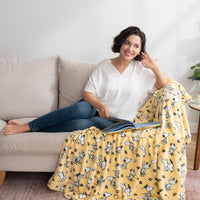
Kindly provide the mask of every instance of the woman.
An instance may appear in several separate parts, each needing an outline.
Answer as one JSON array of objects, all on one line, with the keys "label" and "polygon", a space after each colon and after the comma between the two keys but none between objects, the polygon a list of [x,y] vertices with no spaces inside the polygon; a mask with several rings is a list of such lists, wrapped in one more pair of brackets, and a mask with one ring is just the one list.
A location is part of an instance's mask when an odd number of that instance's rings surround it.
[{"label": "woman", "polygon": [[5,134],[8,135],[33,131],[48,132],[59,132],[80,130],[95,126],[100,129],[102,129],[114,123],[109,117],[118,117],[131,120],[136,116],[140,102],[143,102],[149,91],[153,93],[155,86],[158,90],[167,84],[167,79],[156,64],[145,50],[145,45],[146,41],[145,34],[137,27],[132,26],[127,28],[114,38],[114,42],[112,47],[112,51],[120,54],[116,58],[106,59],[99,63],[97,67],[89,78],[88,82],[85,87],[83,94],[83,100],[81,100],[77,103],[71,106],[54,111],[38,118],[28,123],[22,123],[17,120],[10,120],[5,130]]}]

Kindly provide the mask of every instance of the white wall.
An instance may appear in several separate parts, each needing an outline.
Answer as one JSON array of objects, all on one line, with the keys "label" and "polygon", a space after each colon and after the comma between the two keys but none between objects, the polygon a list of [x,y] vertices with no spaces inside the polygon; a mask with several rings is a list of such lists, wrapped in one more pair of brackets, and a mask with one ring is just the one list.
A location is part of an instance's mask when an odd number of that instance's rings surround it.
[{"label": "white wall", "polygon": [[[195,97],[198,83],[187,79],[191,72],[188,67],[200,61],[200,0],[133,0],[19,0],[15,1],[11,0],[0,0],[0,57],[9,58],[35,58],[52,56],[60,54],[66,58],[79,61],[93,62],[98,63],[102,58],[115,56],[111,51],[113,37],[126,27],[133,25],[139,26],[146,34],[147,38],[147,49],[153,58],[159,59],[159,64],[161,69],[170,73],[174,79],[178,81]],[[192,132],[195,132],[197,128],[198,112],[193,111],[188,108],[187,111]]]}]

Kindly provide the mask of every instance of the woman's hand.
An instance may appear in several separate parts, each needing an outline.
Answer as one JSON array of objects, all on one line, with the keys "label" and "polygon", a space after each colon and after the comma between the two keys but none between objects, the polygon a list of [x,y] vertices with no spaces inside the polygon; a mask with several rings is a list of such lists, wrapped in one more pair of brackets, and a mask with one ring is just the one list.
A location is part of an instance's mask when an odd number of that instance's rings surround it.
[{"label": "woman's hand", "polygon": [[107,119],[109,119],[110,111],[108,107],[106,106],[101,102],[97,100],[95,96],[94,97],[93,93],[85,91],[83,93],[83,99],[97,109],[98,112],[100,117]]},{"label": "woman's hand", "polygon": [[141,55],[142,53],[142,60],[141,61],[144,67],[149,68],[153,70],[153,68],[157,67],[156,63],[154,61],[146,51],[146,53],[145,55],[142,51]]},{"label": "woman's hand", "polygon": [[108,107],[104,105],[102,105],[98,110],[99,116],[102,118],[109,119],[110,111]]},{"label": "woman's hand", "polygon": [[153,60],[148,53],[144,54],[142,51],[142,57],[143,57],[141,61],[144,67],[151,69],[155,75],[156,79],[155,87],[158,89],[159,89],[165,86],[168,82],[167,78],[165,76],[160,70],[156,63]]}]

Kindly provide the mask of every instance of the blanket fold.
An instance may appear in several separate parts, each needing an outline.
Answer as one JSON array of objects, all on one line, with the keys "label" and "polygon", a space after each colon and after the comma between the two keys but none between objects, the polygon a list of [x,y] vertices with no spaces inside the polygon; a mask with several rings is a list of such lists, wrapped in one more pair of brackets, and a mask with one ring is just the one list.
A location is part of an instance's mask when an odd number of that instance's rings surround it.
[{"label": "blanket fold", "polygon": [[106,133],[94,127],[89,128],[81,131],[73,131],[65,140],[60,155],[57,168],[48,183],[48,187],[53,190],[63,192],[66,198],[76,200],[84,199],[93,200],[98,199],[109,200],[121,199],[128,200],[137,200],[141,199],[148,200],[170,200],[175,199],[180,200],[185,199],[185,190],[184,186],[187,168],[186,167],[186,159],[185,148],[191,137],[185,110],[185,103],[191,98],[180,84],[171,79],[167,85],[153,94],[138,113],[134,120],[136,122],[146,122],[153,121],[162,123],[162,127],[137,130],[122,131],[119,133]]}]

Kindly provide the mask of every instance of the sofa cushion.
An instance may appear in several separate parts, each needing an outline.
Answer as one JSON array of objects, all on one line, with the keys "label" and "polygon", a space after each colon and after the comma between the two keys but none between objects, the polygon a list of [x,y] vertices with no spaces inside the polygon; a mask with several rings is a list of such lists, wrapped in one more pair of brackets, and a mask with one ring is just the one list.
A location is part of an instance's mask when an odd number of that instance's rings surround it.
[{"label": "sofa cushion", "polygon": [[9,120],[13,118],[26,117],[37,117],[41,115],[51,111],[57,109],[58,105],[58,57],[51,57],[53,58],[37,59],[0,59],[0,83],[1,87],[0,92],[0,119]]},{"label": "sofa cushion", "polygon": [[4,130],[4,129],[7,124],[6,122],[0,119],[0,132]]},{"label": "sofa cushion", "polygon": [[66,59],[60,58],[61,64],[60,72],[59,85],[59,93],[60,91],[59,98],[59,108],[62,108],[71,105],[75,103],[79,100],[81,99],[83,90],[86,83],[90,75],[96,66],[96,64],[80,62],[71,61]]},{"label": "sofa cushion", "polygon": [[[55,155],[59,155],[66,136],[70,133],[68,132],[53,133],[37,132],[31,132],[20,134],[10,135],[6,135],[4,134],[4,130],[0,131],[0,155],[51,155],[51,154]],[[22,122],[27,122],[32,120],[35,118],[29,118],[25,119],[18,119]]]}]

